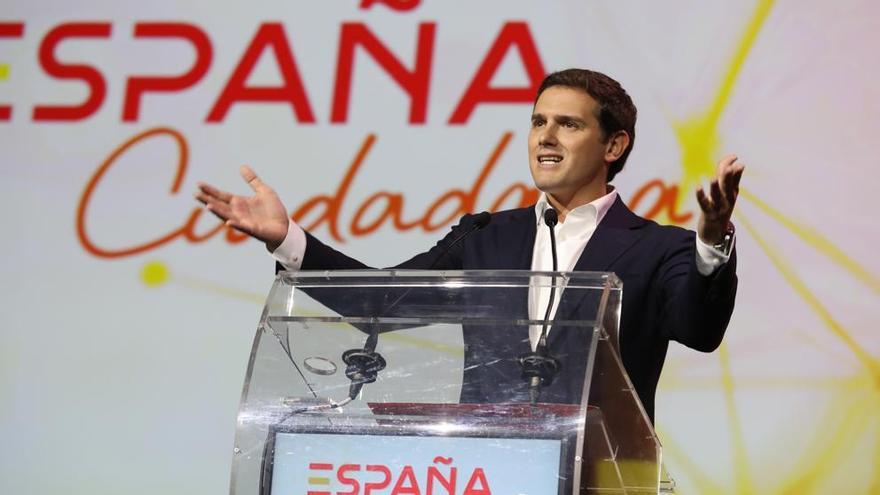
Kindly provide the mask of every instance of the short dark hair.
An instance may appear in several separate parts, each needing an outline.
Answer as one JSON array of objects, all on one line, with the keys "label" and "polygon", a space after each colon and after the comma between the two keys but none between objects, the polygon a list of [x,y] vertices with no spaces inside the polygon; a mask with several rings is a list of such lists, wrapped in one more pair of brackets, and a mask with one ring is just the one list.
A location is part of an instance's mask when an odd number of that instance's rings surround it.
[{"label": "short dark hair", "polygon": [[549,74],[545,77],[538,90],[535,100],[547,89],[554,86],[563,86],[584,91],[600,105],[596,116],[606,141],[612,134],[622,130],[629,135],[630,141],[628,146],[620,157],[609,166],[607,181],[611,181],[614,177],[623,167],[633,147],[635,136],[635,126],[637,110],[630,97],[618,82],[605,74],[591,70],[571,68]]}]

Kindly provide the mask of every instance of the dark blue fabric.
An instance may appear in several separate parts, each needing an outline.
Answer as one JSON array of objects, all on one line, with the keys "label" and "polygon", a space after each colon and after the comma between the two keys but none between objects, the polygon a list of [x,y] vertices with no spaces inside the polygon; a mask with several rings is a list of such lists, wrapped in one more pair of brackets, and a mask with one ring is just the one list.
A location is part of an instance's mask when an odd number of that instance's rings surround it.
[{"label": "dark blue fabric", "polygon": [[[690,347],[705,352],[713,351],[721,342],[733,309],[737,283],[735,253],[723,267],[708,277],[698,274],[695,261],[695,233],[675,226],[663,226],[637,216],[618,198],[597,228],[575,266],[574,271],[612,271],[624,282],[619,342],[622,359],[629,376],[649,415],[653,419],[655,391],[670,339]],[[472,216],[466,215],[432,248],[395,267],[426,269],[436,262],[434,268],[440,270],[477,269],[530,269],[537,224],[533,207],[494,213],[489,225],[471,235],[440,258],[449,242],[472,225]],[[515,358],[529,350],[527,336],[512,339],[485,328],[469,327],[464,330],[466,366],[496,358],[496,365],[467,369],[464,379],[463,402],[492,402],[517,399],[509,395],[509,390],[525,390]],[[563,359],[563,373],[542,396],[542,401],[574,403],[580,400],[580,391],[573,386],[573,378],[584,371],[585,358],[568,350],[585,348],[577,332],[551,332],[549,342],[551,353]],[[307,244],[302,269],[359,269],[369,267],[333,249],[307,233]],[[557,318],[578,310],[577,302],[563,296],[557,314]],[[527,307],[527,294],[524,290],[521,301],[524,314]]]}]

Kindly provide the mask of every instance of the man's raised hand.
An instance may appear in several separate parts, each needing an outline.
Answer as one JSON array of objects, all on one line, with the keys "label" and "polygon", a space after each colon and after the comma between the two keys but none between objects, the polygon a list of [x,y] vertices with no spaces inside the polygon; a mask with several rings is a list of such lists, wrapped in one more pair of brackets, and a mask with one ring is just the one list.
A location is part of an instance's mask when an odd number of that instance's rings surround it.
[{"label": "man's raised hand", "polygon": [[206,183],[199,183],[195,198],[206,205],[207,209],[224,221],[228,225],[249,235],[265,243],[268,250],[272,252],[282,243],[288,233],[289,219],[285,207],[273,189],[262,182],[252,169],[243,165],[240,169],[241,176],[250,186],[255,193],[250,197],[239,196],[216,188]]},{"label": "man's raised hand", "polygon": [[708,244],[716,244],[722,240],[727,229],[739,191],[739,183],[745,167],[743,163],[738,163],[736,155],[726,155],[718,164],[716,171],[716,177],[711,181],[708,195],[701,186],[696,190],[696,195],[701,211],[697,231],[701,240]]}]

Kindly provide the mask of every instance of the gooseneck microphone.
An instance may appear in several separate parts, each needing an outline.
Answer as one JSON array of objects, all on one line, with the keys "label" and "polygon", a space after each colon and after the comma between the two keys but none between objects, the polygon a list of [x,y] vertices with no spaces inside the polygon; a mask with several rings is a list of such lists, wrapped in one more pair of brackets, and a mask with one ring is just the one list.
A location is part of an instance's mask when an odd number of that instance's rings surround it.
[{"label": "gooseneck microphone", "polygon": [[[551,286],[548,304],[543,319],[542,328],[535,351],[524,355],[520,357],[520,362],[523,378],[528,380],[530,400],[531,404],[537,404],[543,386],[549,386],[559,371],[560,366],[559,360],[549,354],[547,342],[548,327],[555,298],[556,278],[555,273],[551,278]],[[549,229],[551,244],[553,273],[558,270],[558,262],[554,228],[558,222],[557,212],[552,208],[547,208],[543,215],[544,223]]]},{"label": "gooseneck microphone", "polygon": [[[558,215],[555,209],[549,208],[545,210],[543,215],[545,224],[549,229],[551,243],[552,265],[553,272],[558,271],[558,262],[555,235],[555,227],[558,223]],[[546,342],[548,330],[548,326],[552,308],[555,298],[555,274],[551,279],[551,287],[548,305],[545,314],[541,332],[537,346],[546,349]]]},{"label": "gooseneck microphone", "polygon": [[[378,324],[372,324],[363,348],[359,349],[351,349],[343,353],[342,359],[346,366],[346,375],[351,382],[349,392],[349,397],[352,401],[358,396],[364,384],[375,382],[379,372],[386,367],[386,361],[379,353],[375,352],[380,332]],[[430,270],[436,268],[440,261],[449,254],[453,248],[474,232],[482,229],[488,225],[491,220],[491,214],[485,211],[472,216],[471,226],[448,243],[427,269]],[[405,291],[384,309],[381,316],[387,315],[412,291],[411,287]]]}]

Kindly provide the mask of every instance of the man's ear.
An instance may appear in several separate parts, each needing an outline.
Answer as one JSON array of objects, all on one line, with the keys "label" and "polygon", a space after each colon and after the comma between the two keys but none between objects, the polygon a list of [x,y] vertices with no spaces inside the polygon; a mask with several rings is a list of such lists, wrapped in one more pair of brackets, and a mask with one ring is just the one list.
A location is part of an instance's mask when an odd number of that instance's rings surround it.
[{"label": "man's ear", "polygon": [[630,142],[630,138],[627,132],[623,130],[619,130],[610,137],[606,145],[605,157],[605,161],[609,163],[615,161],[620,158],[628,147]]}]

